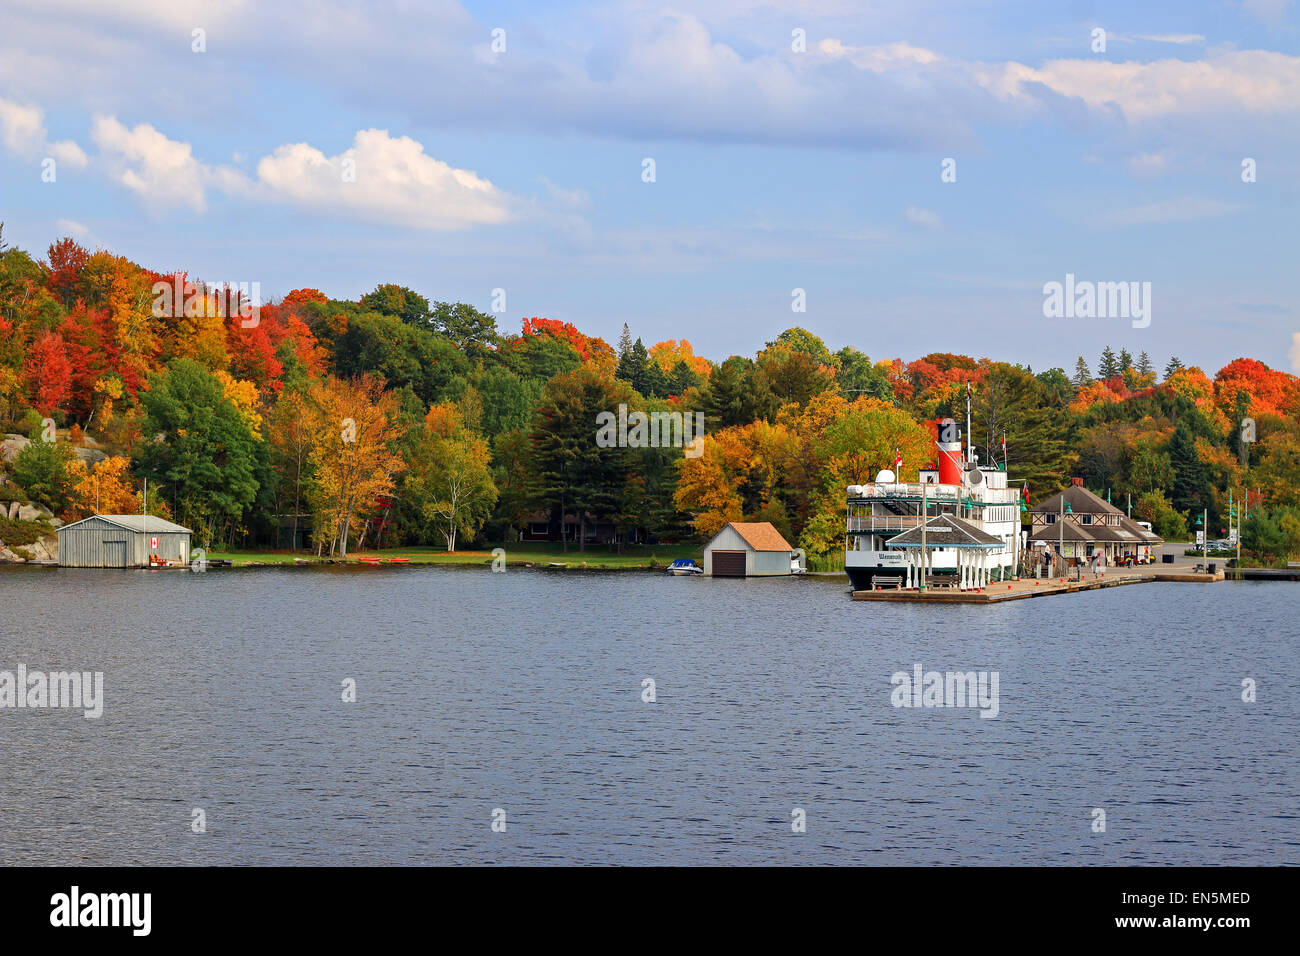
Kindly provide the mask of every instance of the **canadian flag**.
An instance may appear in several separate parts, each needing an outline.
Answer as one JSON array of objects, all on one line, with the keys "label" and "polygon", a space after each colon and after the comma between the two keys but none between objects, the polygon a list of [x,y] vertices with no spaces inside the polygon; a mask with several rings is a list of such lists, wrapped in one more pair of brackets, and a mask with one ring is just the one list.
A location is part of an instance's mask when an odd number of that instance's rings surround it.
[{"label": "canadian flag", "polygon": [[901,466],[903,460],[900,453],[896,451],[896,456],[893,463],[894,470],[897,471]]}]

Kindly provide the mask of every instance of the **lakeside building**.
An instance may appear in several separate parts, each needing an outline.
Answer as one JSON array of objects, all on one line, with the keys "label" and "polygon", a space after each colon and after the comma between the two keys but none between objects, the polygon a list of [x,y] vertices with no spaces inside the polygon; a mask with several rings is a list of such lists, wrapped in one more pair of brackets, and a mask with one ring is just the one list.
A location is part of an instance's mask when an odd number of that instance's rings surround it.
[{"label": "lakeside building", "polygon": [[1098,553],[1105,564],[1113,564],[1128,558],[1144,562],[1152,560],[1154,548],[1163,543],[1163,539],[1117,508],[1083,486],[1083,479],[1075,477],[1069,486],[1031,508],[1032,522],[1029,545],[1041,553],[1047,552],[1085,563]]},{"label": "lakeside building", "polygon": [[189,563],[191,530],[156,516],[137,515],[94,515],[57,529],[59,566],[65,567],[116,568],[142,568],[161,563]]},{"label": "lakeside building", "polygon": [[712,537],[703,549],[704,575],[718,577],[752,577],[797,574],[795,551],[770,522],[730,522]]}]

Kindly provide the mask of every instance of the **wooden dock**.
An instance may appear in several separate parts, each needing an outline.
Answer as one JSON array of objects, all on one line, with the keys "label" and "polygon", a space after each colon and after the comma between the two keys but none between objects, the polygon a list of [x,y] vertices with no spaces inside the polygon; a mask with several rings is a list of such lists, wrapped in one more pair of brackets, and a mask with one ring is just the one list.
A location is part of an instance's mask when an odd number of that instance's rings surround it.
[{"label": "wooden dock", "polygon": [[1184,571],[1151,571],[1131,573],[1116,573],[1095,578],[1086,575],[1079,581],[1024,578],[1017,581],[994,582],[984,589],[964,591],[947,587],[928,588],[924,592],[914,589],[889,589],[852,591],[854,601],[867,601],[983,604],[1075,593],[1113,587],[1156,582],[1186,582],[1211,583],[1224,580],[1224,572],[1220,570],[1213,574]]}]

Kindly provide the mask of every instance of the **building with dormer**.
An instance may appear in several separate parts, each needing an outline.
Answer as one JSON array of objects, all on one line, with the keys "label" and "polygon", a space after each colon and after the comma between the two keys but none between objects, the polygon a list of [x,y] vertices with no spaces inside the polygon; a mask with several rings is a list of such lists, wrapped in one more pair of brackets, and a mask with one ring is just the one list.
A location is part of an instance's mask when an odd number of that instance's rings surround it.
[{"label": "building with dormer", "polygon": [[1127,558],[1140,562],[1153,560],[1153,549],[1163,543],[1163,539],[1099,496],[1085,488],[1081,478],[1074,478],[1068,487],[1031,508],[1032,524],[1030,547],[1062,555],[1066,559],[1086,564],[1098,553],[1106,565],[1121,563]]}]

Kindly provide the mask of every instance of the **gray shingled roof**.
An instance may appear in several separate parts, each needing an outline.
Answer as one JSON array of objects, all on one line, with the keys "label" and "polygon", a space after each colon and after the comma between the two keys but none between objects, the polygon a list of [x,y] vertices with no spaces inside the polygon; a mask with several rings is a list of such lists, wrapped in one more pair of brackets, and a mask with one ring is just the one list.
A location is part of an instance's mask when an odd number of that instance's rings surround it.
[{"label": "gray shingled roof", "polygon": [[[925,526],[927,547],[994,549],[1006,547],[1006,543],[1001,539],[988,534],[967,521],[946,514],[930,519]],[[889,539],[885,545],[890,548],[921,548],[921,530],[919,526]]]},{"label": "gray shingled roof", "polygon": [[58,530],[65,530],[97,518],[114,524],[132,532],[183,533],[192,533],[192,530],[156,516],[134,515],[94,515],[65,526]]}]

